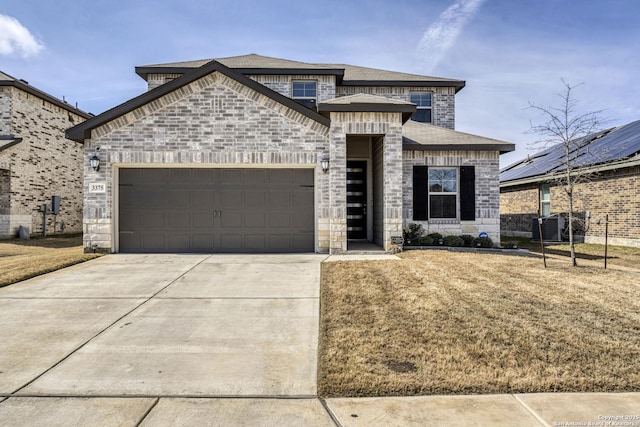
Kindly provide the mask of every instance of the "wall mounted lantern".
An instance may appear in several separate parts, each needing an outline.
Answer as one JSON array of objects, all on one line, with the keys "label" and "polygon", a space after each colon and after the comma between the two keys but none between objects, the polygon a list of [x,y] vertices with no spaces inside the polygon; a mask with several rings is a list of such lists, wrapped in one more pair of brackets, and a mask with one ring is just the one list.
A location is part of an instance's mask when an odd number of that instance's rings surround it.
[{"label": "wall mounted lantern", "polygon": [[93,157],[90,158],[90,164],[94,171],[96,171],[96,172],[100,170],[100,161],[98,157],[94,153]]},{"label": "wall mounted lantern", "polygon": [[329,169],[329,165],[330,161],[328,156],[324,156],[321,160],[321,166],[323,173],[327,173]]}]

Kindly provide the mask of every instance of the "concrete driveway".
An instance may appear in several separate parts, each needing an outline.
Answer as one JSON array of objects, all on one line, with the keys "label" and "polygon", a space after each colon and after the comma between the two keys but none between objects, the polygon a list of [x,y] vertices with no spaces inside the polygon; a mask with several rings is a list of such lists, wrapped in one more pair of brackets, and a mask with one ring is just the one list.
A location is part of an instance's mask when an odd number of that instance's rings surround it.
[{"label": "concrete driveway", "polygon": [[316,388],[320,263],[327,256],[311,255],[111,255],[0,289],[0,420],[31,424],[62,425],[84,424],[107,425],[136,425],[143,420],[153,425],[193,424],[199,413],[216,424],[235,424],[234,417],[284,425],[332,425],[331,419],[315,396]]}]

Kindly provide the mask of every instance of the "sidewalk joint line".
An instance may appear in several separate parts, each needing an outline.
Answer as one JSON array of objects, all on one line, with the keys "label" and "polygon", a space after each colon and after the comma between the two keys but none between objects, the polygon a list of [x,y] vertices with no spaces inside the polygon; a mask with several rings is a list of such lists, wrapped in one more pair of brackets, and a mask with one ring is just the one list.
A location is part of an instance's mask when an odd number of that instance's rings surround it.
[{"label": "sidewalk joint line", "polygon": [[[173,284],[210,257],[211,255],[201,260],[186,271],[181,274],[169,283],[123,315],[88,339],[57,362],[12,392],[10,396],[14,395],[23,389],[29,386],[46,374],[61,364],[82,348],[126,317],[147,303],[157,295]],[[97,300],[101,298],[93,298]],[[138,300],[142,298],[134,298]]]},{"label": "sidewalk joint line", "polygon": [[551,425],[549,424],[531,408],[515,394],[510,395],[539,422],[544,426],[547,427],[551,427]]},{"label": "sidewalk joint line", "polygon": [[335,415],[330,409],[324,398],[318,397],[318,399],[325,410],[328,414],[331,419],[337,427],[343,427],[339,420],[338,419]]}]

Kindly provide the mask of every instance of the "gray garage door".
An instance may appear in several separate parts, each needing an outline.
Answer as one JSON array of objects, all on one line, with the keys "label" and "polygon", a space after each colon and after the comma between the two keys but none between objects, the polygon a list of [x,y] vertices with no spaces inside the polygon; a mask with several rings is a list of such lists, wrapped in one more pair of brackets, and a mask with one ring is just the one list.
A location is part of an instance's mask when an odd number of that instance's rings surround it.
[{"label": "gray garage door", "polygon": [[119,179],[119,252],[311,252],[314,248],[314,207],[313,170],[309,169],[121,169]]}]

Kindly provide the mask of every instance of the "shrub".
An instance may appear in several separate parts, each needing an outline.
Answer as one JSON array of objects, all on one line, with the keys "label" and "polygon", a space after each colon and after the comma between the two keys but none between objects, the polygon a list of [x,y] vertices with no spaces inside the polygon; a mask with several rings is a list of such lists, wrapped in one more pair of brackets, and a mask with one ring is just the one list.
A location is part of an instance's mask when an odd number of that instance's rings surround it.
[{"label": "shrub", "polygon": [[426,236],[422,236],[419,241],[419,244],[422,246],[430,246],[434,245],[434,240],[430,237]]},{"label": "shrub", "polygon": [[424,236],[424,231],[421,224],[409,224],[408,229],[404,230],[403,234],[405,245],[411,246],[412,245],[421,245],[421,240]]},{"label": "shrub", "polygon": [[446,236],[443,238],[443,242],[444,246],[455,247],[459,247],[464,246],[464,241],[461,237],[453,235],[448,235],[450,236]]},{"label": "shrub", "polygon": [[473,239],[472,244],[473,247],[489,248],[493,248],[493,243],[491,239],[488,237],[477,237]]},{"label": "shrub", "polygon": [[431,238],[433,241],[432,245],[442,245],[443,238],[442,234],[435,232],[427,235],[427,237]]},{"label": "shrub", "polygon": [[472,247],[473,245],[474,236],[466,234],[458,236],[464,241],[464,246],[467,247]]},{"label": "shrub", "polygon": [[518,243],[514,241],[509,241],[502,244],[503,248],[510,249],[518,249]]}]

